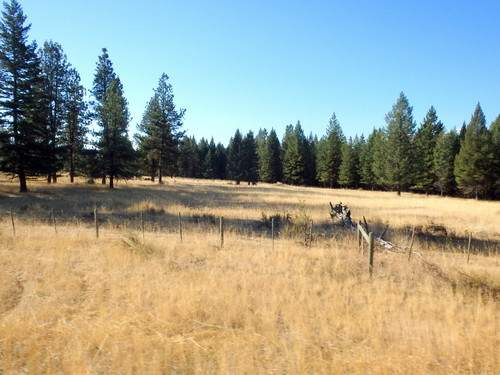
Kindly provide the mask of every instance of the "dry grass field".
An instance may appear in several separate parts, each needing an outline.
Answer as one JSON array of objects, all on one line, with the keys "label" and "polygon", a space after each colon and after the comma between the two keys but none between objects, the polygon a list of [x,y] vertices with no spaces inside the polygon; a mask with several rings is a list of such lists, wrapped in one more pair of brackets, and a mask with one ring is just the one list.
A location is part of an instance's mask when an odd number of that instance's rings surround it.
[{"label": "dry grass field", "polygon": [[[500,365],[500,203],[406,194],[308,188],[277,185],[237,186],[226,182],[171,179],[161,186],[141,181],[121,182],[113,192],[99,185],[31,182],[29,194],[17,194],[17,185],[3,178],[0,187],[0,374],[496,374]],[[376,233],[389,224],[388,239],[405,247],[409,241],[409,228],[420,228],[413,248],[417,252],[408,263],[406,253],[376,248],[373,277],[368,276],[366,254],[360,253],[354,234],[332,224],[328,214],[328,202],[348,204],[355,220],[365,216]],[[304,246],[298,237],[280,235],[273,246],[263,217],[288,214],[296,221],[303,217],[313,220],[315,229],[312,247]],[[117,214],[118,222],[104,221],[97,239],[92,220],[65,220],[61,213],[92,211],[97,204],[103,216]],[[215,219],[223,215],[228,224],[222,249]],[[147,212],[144,237],[136,223],[126,217]],[[474,237],[469,265],[464,251],[469,231]],[[53,208],[58,215],[57,232],[46,214]],[[176,225],[180,212],[185,223],[182,243]],[[430,233],[434,227],[445,227],[448,236]],[[12,229],[10,210],[16,215],[16,235]]]}]

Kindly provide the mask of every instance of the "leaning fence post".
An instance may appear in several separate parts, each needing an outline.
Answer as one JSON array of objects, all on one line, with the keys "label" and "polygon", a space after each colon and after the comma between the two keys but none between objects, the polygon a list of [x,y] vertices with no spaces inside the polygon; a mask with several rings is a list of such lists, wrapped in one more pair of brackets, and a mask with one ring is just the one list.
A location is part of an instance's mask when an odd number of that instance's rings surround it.
[{"label": "leaning fence post", "polygon": [[180,240],[182,244],[183,239],[182,222],[181,214],[179,211],[178,215],[179,221],[179,228]]},{"label": "leaning fence post", "polygon": [[12,208],[10,211],[12,225],[14,237],[16,234],[15,223],[14,218],[14,214]]},{"label": "leaning fence post", "polygon": [[467,264],[469,264],[470,258],[471,242],[472,237],[472,233],[470,232],[469,231],[469,236],[467,252]]},{"label": "leaning fence post", "polygon": [[222,250],[224,243],[224,218],[222,215],[220,218],[220,247]]},{"label": "leaning fence post", "polygon": [[51,210],[51,217],[55,232],[56,236],[57,234],[57,227],[54,211],[53,207]]},{"label": "leaning fence post", "polygon": [[361,251],[362,251],[362,243],[360,230],[361,222],[362,221],[358,220],[357,230],[357,234],[358,250]]},{"label": "leaning fence post", "polygon": [[274,242],[275,232],[275,228],[274,217],[272,217],[271,220],[271,229],[272,245],[272,249],[274,252]]},{"label": "leaning fence post", "polygon": [[95,206],[94,211],[95,231],[96,229],[96,238],[99,238],[99,228],[98,215],[98,211],[97,206]]},{"label": "leaning fence post", "polygon": [[368,244],[369,258],[369,272],[371,278],[373,271],[374,247],[373,234],[373,233],[374,232],[370,232],[368,236],[369,236]]}]

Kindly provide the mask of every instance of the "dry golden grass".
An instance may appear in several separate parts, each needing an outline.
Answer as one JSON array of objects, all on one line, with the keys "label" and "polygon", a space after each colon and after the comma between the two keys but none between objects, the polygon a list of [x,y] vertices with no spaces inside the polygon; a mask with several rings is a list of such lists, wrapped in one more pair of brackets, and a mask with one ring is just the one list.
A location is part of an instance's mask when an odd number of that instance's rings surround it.
[{"label": "dry golden grass", "polygon": [[[215,227],[186,227],[182,244],[176,231],[146,231],[144,242],[139,231],[104,228],[98,240],[91,225],[59,224],[57,234],[51,226],[19,221],[15,237],[6,216],[0,223],[0,373],[7,374],[336,374],[494,374],[500,367],[500,312],[499,307],[500,269],[497,242],[488,254],[472,254],[470,265],[461,251],[441,253],[435,245],[418,243],[416,249],[422,254],[408,262],[404,254],[376,251],[374,277],[368,278],[366,256],[359,252],[352,233],[318,238],[311,249],[299,245],[295,239],[279,238],[273,251],[269,237],[227,232],[222,250]],[[237,186],[224,183],[176,179],[161,187],[132,181],[111,193],[99,186],[47,186],[32,182],[29,196],[19,195],[14,184],[1,183],[0,209],[4,211],[26,205],[34,209],[54,207],[67,210],[92,208],[96,202],[107,212],[162,210],[168,213],[224,215],[229,218],[260,219],[263,211],[269,214],[294,209],[300,201],[315,222],[326,221],[328,200],[341,201],[352,207],[354,217],[364,216],[399,227],[433,221],[442,223],[459,235],[481,227],[484,236],[494,240],[497,233],[498,203],[407,195],[398,200],[395,194],[271,186]],[[474,224],[463,228],[460,223],[466,207]]]}]

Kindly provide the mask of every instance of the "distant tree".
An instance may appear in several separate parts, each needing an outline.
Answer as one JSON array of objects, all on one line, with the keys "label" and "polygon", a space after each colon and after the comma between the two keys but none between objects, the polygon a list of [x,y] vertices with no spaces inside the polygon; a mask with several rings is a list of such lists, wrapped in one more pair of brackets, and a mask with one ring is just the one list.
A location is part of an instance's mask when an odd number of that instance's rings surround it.
[{"label": "distant tree", "polygon": [[208,151],[206,154],[205,159],[203,164],[204,166],[203,177],[209,179],[214,179],[215,177],[216,161],[215,159],[216,147],[213,137],[212,137],[208,147]]},{"label": "distant tree", "polygon": [[326,135],[321,138],[317,146],[317,179],[323,186],[332,187],[338,183],[339,172],[342,159],[342,146],[345,140],[342,130],[334,112],[328,126]]},{"label": "distant tree", "polygon": [[359,181],[358,167],[359,163],[359,156],[357,152],[357,145],[356,143],[360,140],[354,141],[350,136],[349,140],[342,145],[342,160],[339,171],[339,176],[338,181],[339,185],[347,187],[355,187],[358,185]]},{"label": "distant tree", "polygon": [[[98,57],[98,61],[96,65],[96,71],[94,77],[93,86],[91,93],[95,100],[91,102],[93,109],[93,118],[97,121],[97,125],[101,128],[101,133],[107,133],[108,124],[106,122],[106,118],[103,114],[102,108],[106,93],[112,81],[117,79],[117,75],[114,71],[113,65],[109,57],[107,49],[103,47],[102,54]],[[102,170],[102,184],[106,184],[106,171]],[[103,163],[99,163],[99,165],[103,165]]]},{"label": "distant tree", "polygon": [[242,141],[242,146],[241,150],[242,152],[243,174],[243,180],[249,184],[258,182],[258,164],[257,145],[252,131],[249,131]]},{"label": "distant tree", "polygon": [[256,145],[257,149],[258,161],[258,178],[260,181],[264,181],[265,167],[264,162],[266,154],[266,149],[268,134],[268,130],[260,128],[255,138]]},{"label": "distant tree", "polygon": [[434,150],[433,172],[436,177],[435,185],[441,195],[454,193],[456,186],[454,171],[454,164],[456,155],[459,151],[460,143],[459,135],[453,130],[446,133],[443,129],[436,137],[436,142]]},{"label": "distant tree", "polygon": [[389,186],[397,191],[397,195],[401,195],[402,190],[410,186],[414,180],[414,169],[413,163],[415,154],[414,150],[413,139],[415,132],[415,125],[412,114],[412,108],[403,92],[402,92],[393,108],[386,116],[387,129],[386,152],[386,181]]},{"label": "distant tree", "polygon": [[240,131],[237,129],[234,135],[231,139],[229,143],[228,150],[228,155],[227,174],[229,179],[234,180],[238,184],[243,181],[245,177],[244,173],[243,154],[243,139]]},{"label": "distant tree", "polygon": [[222,180],[227,178],[227,153],[226,149],[223,144],[219,142],[216,147],[214,158],[214,177]]},{"label": "distant tree", "polygon": [[500,115],[499,114],[495,120],[492,123],[490,127],[490,132],[492,137],[492,141],[494,150],[494,173],[495,195],[496,199],[500,199]]},{"label": "distant tree", "polygon": [[380,131],[375,128],[364,143],[360,144],[359,161],[359,166],[360,182],[365,188],[374,189],[376,185],[376,176],[373,168],[374,154],[374,149],[375,139]]},{"label": "distant tree", "polygon": [[281,148],[279,140],[276,133],[274,129],[271,129],[266,139],[259,159],[260,163],[260,178],[263,182],[274,183],[281,181],[282,177],[282,170],[283,168],[281,158]]},{"label": "distant tree", "polygon": [[415,161],[412,166],[415,170],[415,182],[414,189],[421,190],[428,194],[434,189],[436,178],[434,166],[434,150],[436,146],[437,135],[443,131],[443,124],[439,121],[435,110],[432,105],[418,130],[415,136],[415,148],[416,146]]},{"label": "distant tree", "polygon": [[177,162],[178,152],[178,147],[184,134],[180,129],[183,125],[182,121],[185,111],[184,109],[176,110],[174,102],[174,97],[172,87],[168,82],[169,77],[163,73],[159,80],[158,87],[154,90],[154,94],[147,105],[146,109],[141,122],[138,127],[139,133],[135,135],[140,147],[147,155],[148,159],[155,160],[155,165],[158,171],[158,181],[161,185],[163,175],[166,170],[172,171]]},{"label": "distant tree", "polygon": [[310,156],[308,153],[310,152],[308,141],[305,136],[301,126],[300,121],[299,120],[294,128],[291,125],[287,127],[283,142],[283,179],[285,183],[296,185],[305,185],[308,181],[307,161]]},{"label": "distant tree", "polygon": [[101,170],[109,177],[109,187],[114,189],[114,180],[119,177],[128,178],[134,176],[134,164],[135,154],[128,136],[129,113],[128,108],[128,104],[123,94],[122,86],[118,78],[112,80],[103,98],[102,104],[99,108],[99,116],[106,125],[97,133],[98,139],[97,145],[100,157]]},{"label": "distant tree", "polygon": [[48,106],[48,117],[46,123],[46,138],[47,146],[48,170],[47,183],[57,182],[57,173],[63,166],[64,161],[63,156],[64,151],[61,136],[65,125],[66,99],[66,92],[68,88],[68,77],[70,66],[60,44],[50,41],[46,41],[39,52],[41,64],[42,75],[44,79],[44,91]]},{"label": "distant tree", "polygon": [[5,2],[0,23],[0,123],[1,127],[0,140],[0,166],[3,171],[14,174],[19,178],[20,186],[20,192],[27,192],[26,176],[47,172],[46,158],[47,154],[47,145],[44,126],[47,113],[46,101],[43,95],[43,80],[41,76],[40,61],[36,53],[37,46],[35,42],[28,43],[28,34],[31,25],[25,25],[26,17],[18,1],[12,0],[9,3]]},{"label": "distant tree", "polygon": [[480,104],[478,103],[469,123],[466,128],[465,137],[461,144],[460,150],[455,160],[455,166],[454,171],[458,187],[463,194],[476,197],[486,197],[491,191],[493,187],[494,153],[493,144],[490,133],[486,127],[486,120]]},{"label": "distant tree", "polygon": [[190,137],[184,136],[179,147],[179,153],[178,166],[179,172],[181,177],[199,177],[200,160],[199,158],[198,147],[195,137]]},{"label": "distant tree", "polygon": [[70,177],[70,182],[73,183],[77,171],[81,172],[84,164],[84,147],[87,142],[86,136],[88,131],[87,127],[89,119],[88,106],[85,100],[85,90],[80,81],[80,76],[74,68],[70,68],[67,73],[66,88],[63,102],[64,104],[63,120],[65,125],[62,130],[61,141],[64,156],[65,165]]}]

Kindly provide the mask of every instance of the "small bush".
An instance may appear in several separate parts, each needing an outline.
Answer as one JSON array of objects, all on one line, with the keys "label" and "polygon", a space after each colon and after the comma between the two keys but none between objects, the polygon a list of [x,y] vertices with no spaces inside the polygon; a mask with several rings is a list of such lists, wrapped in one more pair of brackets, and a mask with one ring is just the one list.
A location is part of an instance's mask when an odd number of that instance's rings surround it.
[{"label": "small bush", "polygon": [[285,236],[289,237],[298,238],[300,242],[304,245],[308,245],[310,240],[309,236],[311,221],[312,221],[311,217],[307,213],[305,208],[305,204],[302,200],[295,208],[294,212],[289,221],[281,233]]}]

